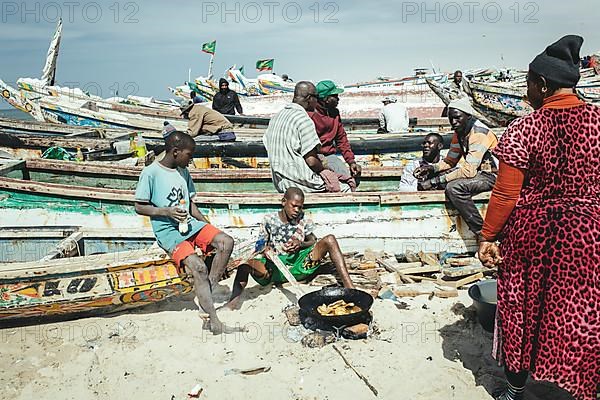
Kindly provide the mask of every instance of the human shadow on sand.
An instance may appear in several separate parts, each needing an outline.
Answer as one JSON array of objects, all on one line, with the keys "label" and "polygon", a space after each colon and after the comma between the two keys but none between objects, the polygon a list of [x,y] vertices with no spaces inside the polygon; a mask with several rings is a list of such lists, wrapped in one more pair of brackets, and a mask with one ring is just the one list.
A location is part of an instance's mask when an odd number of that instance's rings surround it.
[{"label": "human shadow on sand", "polygon": [[[472,372],[477,386],[483,386],[490,395],[500,388],[504,388],[505,382],[503,368],[498,365],[491,355],[493,340],[493,335],[485,331],[478,322],[474,307],[466,308],[464,304],[458,303],[453,306],[452,311],[463,318],[458,321],[440,328],[440,332],[443,341],[442,345],[444,357],[451,361],[461,361],[463,366]],[[529,379],[526,386],[525,398],[529,400],[573,400],[572,396],[555,385],[545,382],[540,382]]]}]

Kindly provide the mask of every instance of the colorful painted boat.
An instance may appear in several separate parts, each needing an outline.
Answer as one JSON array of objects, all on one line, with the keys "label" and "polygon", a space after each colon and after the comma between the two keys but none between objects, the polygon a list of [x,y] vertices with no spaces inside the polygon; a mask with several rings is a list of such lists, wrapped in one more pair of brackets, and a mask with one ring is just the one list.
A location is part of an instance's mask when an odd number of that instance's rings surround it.
[{"label": "colorful painted boat", "polygon": [[[345,250],[363,250],[368,247],[382,249],[400,254],[408,249],[436,252],[475,250],[476,240],[451,206],[447,203],[443,192],[398,193],[392,190],[399,180],[398,176],[384,180],[384,189],[346,194],[306,194],[306,214],[315,221],[319,237],[332,232],[338,237]],[[94,181],[84,181],[70,170],[69,184],[43,182],[49,179],[37,174],[34,167],[29,170],[26,163],[14,163],[3,167],[0,185],[0,226],[28,226],[41,223],[49,225],[83,224],[89,229],[109,229],[117,232],[122,229],[151,230],[148,218],[137,215],[134,210],[134,194],[132,190],[118,189],[116,184],[110,184],[111,175],[102,178],[94,171]],[[213,181],[209,184],[210,192],[198,191],[194,200],[201,210],[217,226],[241,241],[256,239],[259,224],[264,214],[280,209],[281,195],[263,186],[255,186],[255,192],[249,191],[245,177],[231,184]],[[487,195],[477,196],[477,205],[484,213]],[[225,191],[215,191],[219,184]]]},{"label": "colorful painted boat", "polygon": [[113,247],[125,248],[130,246],[116,244],[119,240],[111,239],[105,234],[103,238],[89,238],[81,231],[70,227],[43,228],[1,227],[0,232],[0,245],[3,249],[0,267],[0,325],[19,324],[34,319],[42,319],[51,317],[70,318],[121,311],[150,304],[190,292],[193,288],[187,274],[172,261],[162,249],[149,247],[151,240],[132,240],[142,247],[135,250],[125,250],[100,254],[92,254]]},{"label": "colorful painted boat", "polygon": [[[152,232],[146,229],[93,230],[72,226],[11,227],[2,226],[0,230],[0,320],[0,326],[46,321],[51,318],[67,319],[122,311],[151,304],[192,291],[192,280],[183,269],[175,265],[166,253],[156,245]],[[228,266],[229,273],[253,254],[255,242],[237,242]]]},{"label": "colorful painted boat", "polygon": [[525,101],[526,89],[519,87],[508,86],[495,84],[486,84],[473,82],[469,82],[473,107],[489,120],[493,121],[498,126],[506,126],[513,120],[519,117],[524,116],[532,112],[533,108]]},{"label": "colorful painted boat", "polygon": [[[474,108],[478,113],[477,117],[491,127],[505,127],[515,119],[530,113],[534,110],[525,99],[527,90],[524,81],[521,79],[516,81],[506,82],[487,82],[469,81],[470,99]],[[577,86],[576,90],[583,99],[592,103],[600,102],[600,79],[592,69],[581,70],[581,79]],[[449,90],[437,82],[430,80],[426,81],[433,92],[447,105],[453,98]]]}]

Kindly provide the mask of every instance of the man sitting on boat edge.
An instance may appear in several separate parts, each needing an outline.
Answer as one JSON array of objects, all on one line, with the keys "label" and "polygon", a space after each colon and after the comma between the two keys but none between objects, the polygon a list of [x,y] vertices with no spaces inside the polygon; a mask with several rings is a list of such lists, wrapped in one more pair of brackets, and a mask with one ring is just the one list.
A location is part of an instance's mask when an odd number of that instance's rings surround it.
[{"label": "man sitting on boat edge", "polygon": [[[480,193],[492,190],[496,180],[498,163],[492,153],[498,142],[497,136],[474,116],[475,112],[468,98],[464,97],[453,101],[448,106],[448,118],[454,131],[449,152],[444,159],[435,164],[417,168],[414,173],[415,177],[420,178],[426,177],[433,172],[437,173],[455,168],[452,172],[425,180],[421,184],[422,190],[428,190],[439,184],[446,184],[445,192],[447,197],[463,218],[473,233],[479,234],[483,226],[483,219],[476,207],[472,197]],[[464,163],[458,164],[459,160],[464,157]]]},{"label": "man sitting on boat edge", "polygon": [[[401,192],[413,192],[425,190],[421,185],[421,182],[434,177],[436,174],[432,171],[425,177],[418,179],[413,175],[414,171],[418,168],[435,164],[440,161],[440,152],[444,147],[443,137],[437,133],[431,133],[426,135],[422,144],[422,157],[414,160],[406,165],[403,171],[398,189]],[[443,189],[444,185],[440,183],[432,186],[429,190],[436,190]]]},{"label": "man sitting on boat edge", "polygon": [[319,157],[319,151],[321,144],[313,122],[307,112],[314,111],[317,101],[317,95],[315,85],[306,81],[300,81],[295,88],[293,101],[271,119],[263,139],[264,144],[267,151],[272,174],[272,180],[277,191],[281,193],[291,187],[296,187],[306,192],[349,192],[356,189],[356,184],[352,176],[342,175],[325,168]]},{"label": "man sitting on boat edge", "polygon": [[[135,210],[138,214],[150,217],[153,230],[159,246],[169,253],[177,265],[183,264],[193,277],[195,291],[200,305],[209,317],[208,324],[211,331],[215,334],[235,332],[235,330],[226,326],[218,319],[212,297],[212,290],[223,275],[234,245],[233,239],[210,224],[192,201],[195,191],[195,187],[187,167],[192,159],[195,143],[192,137],[182,132],[176,131],[167,136],[165,154],[162,160],[155,162],[143,170],[140,176],[135,195]],[[197,246],[205,254],[217,250],[210,268],[195,252]]]},{"label": "man sitting on boat edge", "polygon": [[211,109],[200,104],[194,104],[189,112],[189,119],[187,132],[190,136],[195,137],[199,135],[219,135],[219,140],[226,141],[235,140],[235,134],[233,130],[233,125],[227,118],[217,111]]},{"label": "man sitting on boat edge", "polygon": [[[319,82],[316,86],[318,100],[314,111],[307,112],[315,125],[316,131],[321,143],[320,154],[324,156],[327,164],[327,168],[339,174],[352,176],[356,180],[360,177],[362,170],[355,160],[355,156],[352,150],[345,130],[342,123],[339,110],[337,107],[339,103],[339,94],[343,93],[344,89],[338,87],[332,80],[325,80]],[[337,155],[339,150],[348,166],[343,163]]]},{"label": "man sitting on boat edge", "polygon": [[257,257],[238,267],[230,300],[224,307],[231,309],[239,309],[241,305],[241,295],[248,282],[249,275],[263,287],[271,283],[286,283],[287,279],[272,261],[271,256],[275,255],[285,265],[296,280],[304,280],[315,274],[320,267],[323,259],[329,255],[345,288],[354,288],[345,261],[336,238],[332,235],[328,235],[318,241],[314,233],[314,225],[312,221],[304,218],[304,194],[299,188],[291,187],[286,190],[282,200],[282,208],[277,213],[266,215],[260,225],[260,231],[257,247],[263,249]]}]

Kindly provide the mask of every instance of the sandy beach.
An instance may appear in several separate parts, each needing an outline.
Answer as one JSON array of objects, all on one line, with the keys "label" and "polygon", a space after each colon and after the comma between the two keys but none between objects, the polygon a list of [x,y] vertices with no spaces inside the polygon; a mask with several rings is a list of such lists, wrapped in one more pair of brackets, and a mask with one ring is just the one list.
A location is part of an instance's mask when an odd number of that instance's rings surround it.
[{"label": "sandy beach", "polygon": [[[421,297],[404,299],[405,305],[398,307],[392,301],[376,299],[372,309],[374,317],[371,337],[354,341],[342,339],[321,348],[306,348],[299,341],[308,331],[301,327],[291,327],[282,310],[296,298],[287,288],[262,288],[251,283],[244,296],[242,311],[221,313],[222,319],[232,325],[241,324],[248,332],[216,337],[205,331],[192,297],[177,298],[127,313],[40,325],[1,329],[0,335],[4,366],[0,375],[0,399],[21,399],[187,399],[189,391],[199,383],[204,390],[198,398],[295,399],[493,399],[489,393],[503,382],[503,373],[490,356],[492,336],[479,326],[466,291],[461,289],[459,298],[447,299]],[[545,383],[529,383],[527,398],[565,400],[570,398]],[[231,278],[222,282],[216,293],[218,300],[225,302],[232,282]],[[354,368],[370,383],[374,391],[349,368],[333,346],[337,348]],[[261,367],[271,370],[253,375],[243,375],[236,371]],[[311,291],[317,288],[305,286],[304,290]]]}]

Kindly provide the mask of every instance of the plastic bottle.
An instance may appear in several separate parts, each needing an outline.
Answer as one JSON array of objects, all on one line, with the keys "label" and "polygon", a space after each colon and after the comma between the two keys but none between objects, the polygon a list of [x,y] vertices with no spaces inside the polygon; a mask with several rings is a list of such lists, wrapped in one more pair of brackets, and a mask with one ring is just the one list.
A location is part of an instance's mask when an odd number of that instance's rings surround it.
[{"label": "plastic bottle", "polygon": [[134,154],[135,157],[136,147],[135,140],[135,136],[134,134],[130,134],[129,141],[129,152]]},{"label": "plastic bottle", "polygon": [[135,143],[136,156],[139,158],[144,157],[146,156],[147,152],[145,141],[143,137],[141,132],[138,132],[137,137]]},{"label": "plastic bottle", "polygon": [[76,162],[80,162],[84,161],[84,157],[82,151],[80,147],[77,147],[77,151],[75,155],[75,160]]},{"label": "plastic bottle", "polygon": [[[182,235],[187,233],[189,228],[188,225],[188,221],[186,217],[186,221],[179,222],[179,228],[178,226],[179,231]],[[186,208],[186,203],[184,199],[180,200],[179,208],[187,213],[188,211]]]}]

